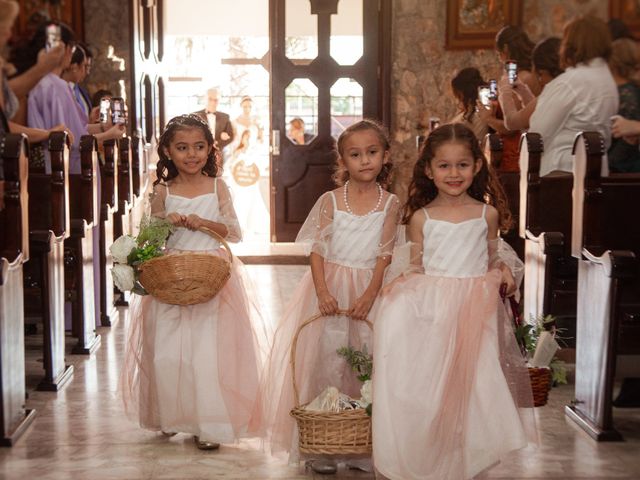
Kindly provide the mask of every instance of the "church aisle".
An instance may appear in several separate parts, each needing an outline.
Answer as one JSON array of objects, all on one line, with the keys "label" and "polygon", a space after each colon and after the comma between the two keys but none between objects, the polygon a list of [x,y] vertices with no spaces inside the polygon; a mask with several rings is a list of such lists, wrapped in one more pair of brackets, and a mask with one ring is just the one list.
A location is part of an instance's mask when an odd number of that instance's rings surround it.
[{"label": "church aisle", "polygon": [[[38,410],[35,422],[14,448],[0,448],[0,478],[8,480],[48,479],[202,479],[217,478],[240,479],[307,479],[315,477],[271,457],[260,450],[257,442],[246,441],[236,445],[223,445],[218,452],[198,451],[189,435],[179,435],[168,439],[159,434],[143,430],[124,416],[122,405],[116,393],[124,348],[125,322],[121,321],[110,329],[101,327],[102,345],[92,358],[70,354],[66,360],[75,366],[75,374],[71,383],[61,393],[37,392],[30,389],[28,406]],[[615,410],[617,424],[627,441],[620,443],[597,444],[564,418],[563,407],[572,397],[572,386],[566,386],[552,390],[549,405],[536,410],[541,434],[541,446],[537,449],[529,448],[517,453],[513,458],[493,470],[488,479],[640,479],[640,410]],[[277,320],[307,266],[282,266],[252,265],[248,267],[266,310]],[[371,474],[341,470],[336,479],[373,479]],[[31,366],[42,356],[30,347],[27,352],[27,360]]]}]

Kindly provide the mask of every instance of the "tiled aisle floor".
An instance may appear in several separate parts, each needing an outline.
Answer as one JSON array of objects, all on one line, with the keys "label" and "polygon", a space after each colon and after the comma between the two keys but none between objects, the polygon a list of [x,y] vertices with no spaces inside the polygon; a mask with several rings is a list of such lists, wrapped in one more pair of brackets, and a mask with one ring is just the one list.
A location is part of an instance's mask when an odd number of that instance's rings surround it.
[{"label": "tiled aisle floor", "polygon": [[[37,409],[37,419],[15,447],[0,449],[0,478],[9,480],[54,479],[206,479],[217,478],[240,479],[295,479],[310,478],[301,469],[290,467],[260,451],[255,443],[244,442],[239,445],[223,445],[219,452],[204,452],[196,449],[191,438],[183,434],[170,439],[143,430],[125,417],[116,391],[123,352],[125,323],[121,322],[111,329],[101,328],[102,345],[93,357],[70,355],[67,361],[75,365],[75,376],[66,389],[59,393],[30,392],[29,406]],[[491,472],[489,478],[513,479],[640,479],[640,410],[615,411],[617,424],[628,442],[597,444],[565,419],[562,408],[572,397],[571,386],[553,389],[549,405],[536,410],[542,438],[541,447],[523,450]],[[272,318],[277,318],[307,266],[249,266],[251,275],[256,283],[266,309],[272,312]],[[373,475],[341,470],[338,478],[371,479]],[[36,366],[37,350],[27,352],[30,367]]]}]

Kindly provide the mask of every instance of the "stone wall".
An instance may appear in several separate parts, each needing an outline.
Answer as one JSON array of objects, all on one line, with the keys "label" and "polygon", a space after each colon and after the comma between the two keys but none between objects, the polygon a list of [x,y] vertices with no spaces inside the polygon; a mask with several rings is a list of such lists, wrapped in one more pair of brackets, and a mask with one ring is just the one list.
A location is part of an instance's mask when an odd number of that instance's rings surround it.
[{"label": "stone wall", "polygon": [[92,71],[87,79],[87,85],[91,94],[100,89],[109,89],[114,95],[125,97],[130,90],[130,76],[131,68],[129,43],[130,39],[129,0],[83,0],[84,4],[85,28],[85,41],[91,46],[94,56]]},{"label": "stone wall", "polygon": [[[395,191],[404,199],[416,156],[415,137],[418,133],[418,125],[428,125],[428,118],[433,115],[444,121],[455,114],[455,103],[450,90],[450,80],[459,69],[470,66],[478,67],[484,78],[498,78],[501,68],[494,50],[449,51],[444,49],[446,25],[446,2],[439,0],[393,0],[392,73],[392,137],[394,161],[398,169],[395,184]],[[534,42],[551,35],[561,36],[563,24],[577,14],[592,13],[604,19],[608,19],[608,2],[600,0],[524,0],[524,28]]]}]

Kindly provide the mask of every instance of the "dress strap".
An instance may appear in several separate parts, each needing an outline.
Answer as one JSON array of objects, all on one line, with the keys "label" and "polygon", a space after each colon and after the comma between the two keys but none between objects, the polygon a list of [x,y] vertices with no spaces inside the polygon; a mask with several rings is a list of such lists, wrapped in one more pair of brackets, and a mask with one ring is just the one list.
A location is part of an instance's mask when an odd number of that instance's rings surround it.
[{"label": "dress strap", "polygon": [[392,198],[396,196],[395,195],[389,192],[389,195],[386,202],[385,203],[385,207],[384,205],[383,212],[384,210],[385,214],[388,208],[391,203]]},{"label": "dress strap", "polygon": [[430,217],[427,211],[426,207],[422,207],[422,209],[424,212],[427,220],[431,218]]},{"label": "dress strap", "polygon": [[334,191],[331,191],[330,193],[333,205],[334,211],[334,212],[338,210],[337,203],[337,202]]},{"label": "dress strap", "polygon": [[213,193],[216,194],[217,194],[217,189],[218,177],[214,177],[214,189]]},{"label": "dress strap", "polygon": [[482,215],[481,213],[481,218],[485,218],[486,216],[487,205],[485,202],[483,205]]}]

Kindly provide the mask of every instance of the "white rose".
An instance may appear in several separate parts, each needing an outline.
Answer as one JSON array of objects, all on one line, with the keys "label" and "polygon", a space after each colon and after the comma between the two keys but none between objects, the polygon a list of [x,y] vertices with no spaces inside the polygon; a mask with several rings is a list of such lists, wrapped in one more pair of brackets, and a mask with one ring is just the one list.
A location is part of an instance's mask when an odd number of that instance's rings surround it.
[{"label": "white rose", "polygon": [[135,274],[134,270],[131,266],[120,264],[115,264],[111,270],[112,275],[114,282],[118,289],[122,291],[128,291],[133,289],[135,285]]},{"label": "white rose", "polygon": [[112,255],[114,262],[125,264],[127,263],[127,258],[134,248],[138,247],[136,241],[131,235],[123,235],[116,240],[110,247],[109,249]]},{"label": "white rose", "polygon": [[362,402],[367,404],[371,404],[372,402],[372,384],[371,380],[366,380],[363,384],[360,391],[362,398]]}]

